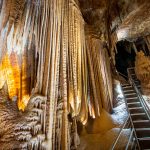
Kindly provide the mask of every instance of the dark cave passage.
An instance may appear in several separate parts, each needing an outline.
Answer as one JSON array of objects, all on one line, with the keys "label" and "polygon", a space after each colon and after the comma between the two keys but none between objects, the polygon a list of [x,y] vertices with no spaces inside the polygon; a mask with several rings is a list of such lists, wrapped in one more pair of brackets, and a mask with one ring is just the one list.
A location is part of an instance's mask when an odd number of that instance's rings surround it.
[{"label": "dark cave passage", "polygon": [[121,41],[117,43],[117,53],[115,59],[116,57],[116,65],[117,71],[123,75],[125,76],[123,77],[127,76],[127,68],[132,67],[134,67],[134,63],[136,54],[134,49],[133,47],[133,43],[126,41]]},{"label": "dark cave passage", "polygon": [[116,62],[116,66],[117,70],[120,74],[121,75],[125,78],[127,79],[127,68],[133,67],[135,66],[134,62],[135,63],[136,52],[138,52],[142,50],[147,57],[148,55],[149,57],[150,53],[148,49],[147,45],[144,39],[142,38],[138,38],[135,42],[131,42],[124,40],[126,41],[119,41],[116,46],[117,48],[117,52],[115,56]]}]

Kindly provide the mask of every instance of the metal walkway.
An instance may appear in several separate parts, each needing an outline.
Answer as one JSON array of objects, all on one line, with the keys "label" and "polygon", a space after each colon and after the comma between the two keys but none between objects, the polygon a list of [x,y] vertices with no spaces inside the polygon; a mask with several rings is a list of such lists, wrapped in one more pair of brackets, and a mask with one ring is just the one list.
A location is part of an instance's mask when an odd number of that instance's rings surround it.
[{"label": "metal walkway", "polygon": [[[122,90],[124,95],[127,108],[129,115],[128,119],[127,120],[121,130],[123,130],[127,125],[127,123],[130,124],[131,133],[130,134],[128,142],[125,149],[145,150],[149,149],[150,150],[150,110],[146,103],[141,94],[140,87],[140,82],[136,77],[135,73],[134,68],[129,68],[128,71],[129,83],[127,84],[123,84],[122,86]],[[119,135],[114,144],[112,148],[113,149],[115,150],[115,148],[120,137],[121,136]],[[122,131],[120,131],[120,135],[121,134]]]}]

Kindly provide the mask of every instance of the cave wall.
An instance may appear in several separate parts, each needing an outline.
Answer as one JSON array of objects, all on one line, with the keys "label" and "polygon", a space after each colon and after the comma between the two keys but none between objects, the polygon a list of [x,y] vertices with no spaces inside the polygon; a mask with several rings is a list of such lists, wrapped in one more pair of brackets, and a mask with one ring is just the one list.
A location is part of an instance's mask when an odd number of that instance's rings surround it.
[{"label": "cave wall", "polygon": [[[4,137],[15,132],[13,139],[15,141],[19,141],[19,147],[27,148],[28,146],[32,149],[65,149],[76,148],[79,143],[79,138],[77,132],[77,121],[80,121],[83,125],[87,123],[89,115],[93,118],[99,117],[103,108],[109,112],[111,112],[113,105],[112,80],[110,64],[108,52],[104,45],[105,39],[101,40],[99,34],[98,36],[91,25],[89,29],[85,29],[86,24],[80,9],[79,2],[71,0],[56,0],[56,3],[52,0],[27,1],[23,0],[17,0],[9,1],[10,0],[1,2],[1,11],[0,18],[1,22],[0,27],[0,41],[1,45],[0,56],[0,75],[1,73],[0,82],[1,87],[7,80],[9,99],[0,95],[1,99],[5,99],[6,102],[2,103],[1,106],[9,104],[10,107],[5,107],[0,112],[2,116],[9,108],[13,106],[10,99],[17,95],[17,101],[13,102],[23,111],[18,111],[16,106],[14,112],[22,118],[19,122],[19,130],[18,127],[18,121],[13,121],[10,114],[10,119],[7,124],[14,124],[12,133],[5,133]],[[31,130],[26,132],[29,126],[24,126],[24,122],[28,122],[28,118],[31,122],[30,123]],[[21,133],[22,138],[18,139],[17,132]],[[12,144],[12,140],[8,140],[4,145],[8,143]],[[7,75],[2,78],[6,71],[10,73]],[[25,144],[21,145],[22,140],[25,140]],[[37,95],[42,95],[46,97],[37,97]],[[27,96],[28,96],[23,101],[23,96]],[[26,140],[22,134],[28,137]],[[19,94],[15,91],[20,90]],[[1,123],[0,126],[4,127]]]},{"label": "cave wall", "polygon": [[124,39],[133,40],[137,39],[139,37],[146,36],[150,34],[149,29],[149,24],[150,20],[149,15],[150,11],[149,10],[150,6],[149,2],[147,2],[145,1],[144,3],[128,14],[119,27],[117,32],[118,36],[118,40]]},{"label": "cave wall", "polygon": [[136,54],[135,68],[135,72],[137,77],[140,81],[141,85],[141,89],[144,95],[150,96],[150,58],[149,56],[145,56],[143,52],[141,51]]}]

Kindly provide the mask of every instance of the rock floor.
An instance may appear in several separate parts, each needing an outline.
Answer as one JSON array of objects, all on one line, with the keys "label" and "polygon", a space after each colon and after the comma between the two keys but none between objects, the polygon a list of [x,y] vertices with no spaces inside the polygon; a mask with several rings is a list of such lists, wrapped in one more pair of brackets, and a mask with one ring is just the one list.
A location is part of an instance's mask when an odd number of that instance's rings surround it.
[{"label": "rock floor", "polygon": [[[115,106],[113,109],[113,113],[111,115],[112,118],[115,123],[118,124],[116,127],[111,129],[104,133],[91,134],[87,134],[87,133],[85,130],[80,136],[80,144],[78,148],[78,150],[107,150],[111,149],[112,146],[118,135],[120,131],[120,127],[122,126],[128,115],[125,104],[123,95],[121,91],[121,87],[119,81],[116,81],[114,82],[115,98],[116,101]],[[119,143],[116,148],[117,149],[119,150],[124,149],[127,143],[130,132],[130,129],[124,129],[122,133],[121,138],[120,137]]]}]

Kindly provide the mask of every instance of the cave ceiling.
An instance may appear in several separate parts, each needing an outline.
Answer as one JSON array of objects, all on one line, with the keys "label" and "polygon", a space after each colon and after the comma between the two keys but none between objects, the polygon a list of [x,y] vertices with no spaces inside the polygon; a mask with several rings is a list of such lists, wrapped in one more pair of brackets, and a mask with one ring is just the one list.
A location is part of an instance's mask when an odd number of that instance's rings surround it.
[{"label": "cave ceiling", "polygon": [[138,8],[145,3],[149,3],[149,0],[79,0],[79,4],[81,9],[81,11],[85,20],[88,25],[92,25],[98,32],[96,33],[102,34],[106,33],[107,28],[106,30],[107,25],[105,24],[109,23],[109,25],[112,31],[119,27],[129,14]]},{"label": "cave ceiling", "polygon": [[122,23],[119,27],[117,31],[118,36],[119,40],[127,39],[128,40],[135,40],[139,37],[149,35],[150,33],[150,3],[145,3],[133,11],[124,19]]}]

